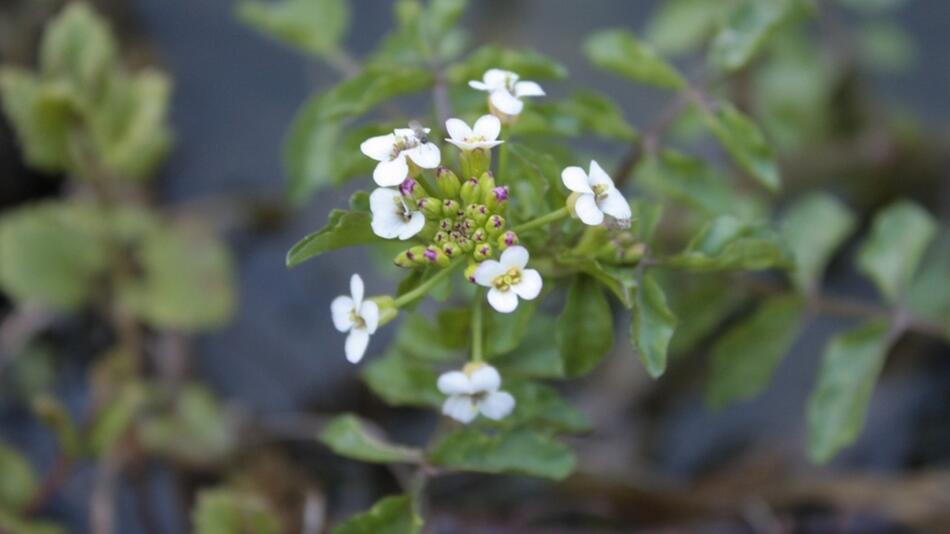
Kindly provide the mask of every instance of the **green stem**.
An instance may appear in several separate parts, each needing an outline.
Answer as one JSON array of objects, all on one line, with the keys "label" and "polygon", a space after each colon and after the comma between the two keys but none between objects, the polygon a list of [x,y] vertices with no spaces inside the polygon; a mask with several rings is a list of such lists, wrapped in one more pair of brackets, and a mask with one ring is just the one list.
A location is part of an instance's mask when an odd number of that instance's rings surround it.
[{"label": "green stem", "polygon": [[483,307],[484,291],[479,289],[476,293],[472,306],[472,324],[471,328],[472,334],[472,360],[476,362],[483,362]]},{"label": "green stem", "polygon": [[508,147],[510,143],[510,125],[502,130],[501,140],[504,141],[499,147],[498,171],[497,173],[496,180],[500,184],[508,184],[507,176],[507,169],[509,156],[508,153],[509,152]]},{"label": "green stem", "polygon": [[516,234],[542,226],[559,220],[565,217],[569,216],[570,212],[566,206],[521,224],[511,229]]},{"label": "green stem", "polygon": [[462,262],[463,258],[459,257],[450,264],[412,290],[400,296],[394,300],[394,304],[397,308],[401,308],[422,297],[430,290],[449,276]]}]

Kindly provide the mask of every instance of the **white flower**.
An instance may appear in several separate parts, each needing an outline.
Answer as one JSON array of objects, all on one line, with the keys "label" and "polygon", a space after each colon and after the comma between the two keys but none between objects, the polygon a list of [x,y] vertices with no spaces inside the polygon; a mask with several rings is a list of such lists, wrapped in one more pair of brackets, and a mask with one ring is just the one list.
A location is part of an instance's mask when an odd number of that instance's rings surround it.
[{"label": "white flower", "polygon": [[477,363],[468,365],[461,371],[453,371],[442,374],[437,381],[438,389],[449,397],[443,404],[442,414],[467,424],[472,421],[479,413],[493,420],[499,420],[510,414],[515,405],[515,399],[509,393],[499,390],[501,383],[500,375],[494,367],[485,364]]},{"label": "white flower", "polygon": [[487,295],[487,299],[494,309],[502,313],[510,313],[517,308],[519,296],[527,301],[536,298],[542,289],[542,279],[539,273],[533,269],[525,269],[529,256],[527,249],[521,246],[511,246],[502,253],[499,261],[491,260],[485,260],[479,265],[474,274],[475,282],[482,286],[490,288]]},{"label": "white flower", "polygon": [[488,150],[504,142],[497,139],[501,129],[501,121],[493,115],[484,115],[476,121],[472,129],[465,122],[457,118],[451,118],[446,121],[446,129],[450,137],[445,140],[465,151],[469,151],[477,149],[483,149]]},{"label": "white flower", "polygon": [[469,81],[469,86],[480,91],[485,91],[490,93],[489,99],[492,106],[497,110],[506,115],[513,116],[520,114],[524,105],[520,98],[534,96],[544,96],[546,92],[534,81],[519,81],[519,77],[516,73],[499,69],[490,69],[483,75],[483,81]]},{"label": "white flower", "polygon": [[[376,183],[381,186],[396,186],[402,183],[409,175],[409,164],[407,157],[416,165],[421,168],[430,169],[436,168],[440,162],[440,151],[438,146],[428,141],[426,136],[419,136],[412,128],[397,129],[391,134],[373,137],[363,142],[360,147],[361,152],[372,159],[379,161],[372,175]],[[428,133],[430,129],[424,129],[424,133]]]},{"label": "white flower", "polygon": [[355,364],[361,360],[367,348],[370,336],[376,331],[379,321],[379,306],[371,300],[363,301],[364,287],[361,277],[357,274],[353,274],[350,281],[351,296],[342,295],[334,299],[331,304],[331,313],[334,325],[340,332],[349,332],[345,345],[345,351],[347,360]]},{"label": "white flower", "polygon": [[628,221],[631,217],[631,210],[628,202],[616,188],[612,180],[596,162],[592,160],[590,164],[590,173],[585,173],[581,167],[572,166],[565,168],[562,172],[562,181],[567,188],[576,194],[573,211],[582,222],[588,225],[600,225],[603,221],[605,213],[621,221]]},{"label": "white flower", "polygon": [[406,240],[417,234],[423,227],[425,223],[425,215],[416,209],[416,204],[414,200],[403,195],[400,191],[386,188],[377,188],[372,193],[369,199],[372,216],[371,228],[376,235],[385,239],[399,238],[401,240]]}]

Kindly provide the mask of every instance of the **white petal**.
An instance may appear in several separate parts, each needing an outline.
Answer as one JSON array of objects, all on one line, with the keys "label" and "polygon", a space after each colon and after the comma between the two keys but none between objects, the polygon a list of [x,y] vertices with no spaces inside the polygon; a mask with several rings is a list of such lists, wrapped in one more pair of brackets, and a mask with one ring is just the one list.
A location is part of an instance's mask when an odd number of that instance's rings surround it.
[{"label": "white petal", "polygon": [[367,333],[371,335],[371,334],[375,333],[379,323],[379,308],[377,303],[371,300],[368,300],[363,302],[358,313],[365,323]]},{"label": "white petal", "polygon": [[352,326],[351,314],[355,307],[353,299],[351,297],[343,295],[335,298],[331,303],[331,313],[334,326],[339,332],[348,332]]},{"label": "white petal", "polygon": [[531,81],[520,81],[515,84],[515,95],[519,98],[527,96],[544,96],[545,93],[538,83]]},{"label": "white petal", "polygon": [[407,139],[415,139],[416,137],[414,129],[409,128],[398,128],[394,129],[394,133],[397,138],[399,137]]},{"label": "white petal", "polygon": [[591,187],[603,184],[609,185],[613,189],[613,181],[609,176],[596,161],[592,160],[590,164],[589,183]]},{"label": "white petal", "polygon": [[380,212],[393,212],[396,199],[400,196],[399,190],[384,188],[376,188],[370,195],[369,200],[371,212],[375,213]]},{"label": "white petal", "polygon": [[494,287],[488,290],[487,299],[490,305],[497,311],[501,313],[509,313],[515,310],[518,304],[518,296],[512,291],[501,291]]},{"label": "white petal", "polygon": [[398,230],[398,236],[400,240],[407,240],[414,236],[421,231],[425,224],[425,217],[423,213],[417,211],[412,214],[408,223],[403,223],[400,221],[401,225]]},{"label": "white petal", "polygon": [[628,202],[620,192],[616,189],[611,189],[603,197],[598,199],[597,204],[601,211],[616,218],[621,220],[630,219],[632,215],[630,206]]},{"label": "white petal", "polygon": [[352,363],[358,363],[362,358],[367,348],[370,337],[369,333],[364,329],[353,329],[349,334],[345,343],[345,352],[347,360]]},{"label": "white petal", "polygon": [[395,141],[395,137],[392,133],[380,136],[372,137],[360,144],[360,149],[363,154],[377,161],[387,161],[390,159]]},{"label": "white petal", "polygon": [[505,271],[513,267],[520,269],[522,269],[526,266],[529,259],[529,255],[528,251],[525,247],[518,245],[507,248],[502,254],[499,261]]},{"label": "white petal", "polygon": [[467,395],[473,393],[472,384],[468,376],[464,372],[458,371],[451,371],[442,374],[438,379],[437,384],[439,391],[446,395]]},{"label": "white petal", "polygon": [[371,223],[371,227],[375,235],[385,239],[393,239],[399,236],[405,225],[394,211],[381,211],[373,213]]},{"label": "white petal", "polygon": [[438,146],[433,143],[426,143],[415,147],[406,151],[407,156],[417,165],[422,168],[429,169],[438,167],[440,163],[440,151]]},{"label": "white petal", "polygon": [[574,206],[575,213],[584,224],[595,226],[601,224],[604,218],[603,213],[597,205],[595,198],[593,194],[582,194],[577,199]]},{"label": "white petal", "polygon": [[409,169],[403,152],[397,158],[391,161],[383,161],[379,162],[374,170],[373,177],[377,185],[384,186],[398,186],[408,177]]},{"label": "white petal", "polygon": [[568,166],[562,172],[562,181],[567,189],[574,192],[585,193],[591,193],[593,192],[588,181],[588,177],[582,168],[575,166]]},{"label": "white petal", "polygon": [[472,88],[481,91],[490,91],[490,89],[484,82],[472,80],[467,83]]},{"label": "white petal", "polygon": [[446,130],[452,140],[462,141],[472,136],[472,130],[463,120],[456,118],[450,118],[445,122]]},{"label": "white petal", "polygon": [[523,103],[513,95],[506,89],[497,89],[492,92],[490,96],[490,100],[495,109],[507,115],[512,116],[520,114],[523,108]]},{"label": "white petal", "polygon": [[498,261],[492,260],[483,260],[475,270],[474,277],[477,284],[486,287],[491,287],[494,279],[505,272],[505,268]]},{"label": "white petal", "polygon": [[478,409],[484,416],[494,420],[498,420],[502,419],[511,413],[515,405],[515,400],[513,396],[506,392],[502,391],[497,391],[485,397],[482,401],[478,403]]},{"label": "white petal", "polygon": [[527,269],[522,271],[521,281],[519,284],[513,285],[511,289],[521,298],[527,300],[532,300],[538,296],[542,288],[543,283],[540,274],[535,269]]},{"label": "white petal", "polygon": [[474,135],[481,137],[486,141],[495,141],[499,136],[501,129],[501,122],[495,115],[482,115],[475,123],[472,130]]},{"label": "white petal", "polygon": [[492,89],[497,89],[506,86],[509,79],[517,81],[519,77],[516,73],[501,69],[493,68],[485,72],[483,79],[485,85]]},{"label": "white petal", "polygon": [[442,410],[443,414],[465,424],[471,422],[477,415],[477,408],[470,397],[463,395],[449,397],[444,403]]},{"label": "white petal", "polygon": [[471,375],[470,380],[473,393],[490,392],[498,390],[501,384],[501,378],[497,370],[493,367],[489,365],[483,365],[474,371]]},{"label": "white petal", "polygon": [[350,281],[350,286],[351,296],[354,302],[354,307],[359,308],[362,304],[364,293],[364,284],[359,274],[352,274]]},{"label": "white petal", "polygon": [[488,150],[497,146],[503,143],[504,141],[497,140],[499,141],[487,141],[475,143],[474,147],[483,149]]},{"label": "white petal", "polygon": [[464,151],[470,151],[480,147],[481,143],[472,143],[464,141],[458,141],[447,137],[446,141],[456,146],[460,149]]}]

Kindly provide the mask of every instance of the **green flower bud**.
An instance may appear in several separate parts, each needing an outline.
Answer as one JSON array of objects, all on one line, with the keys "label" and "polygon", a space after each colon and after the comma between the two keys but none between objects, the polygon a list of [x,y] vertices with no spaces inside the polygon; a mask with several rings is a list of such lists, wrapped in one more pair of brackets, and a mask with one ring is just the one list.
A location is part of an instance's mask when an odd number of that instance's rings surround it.
[{"label": "green flower bud", "polygon": [[430,246],[424,248],[423,255],[423,263],[434,264],[443,267],[447,266],[450,262],[449,258],[439,247]]},{"label": "green flower bud", "polygon": [[500,250],[503,251],[511,246],[516,245],[520,242],[517,235],[511,231],[507,231],[497,237],[497,242]]},{"label": "green flower bud", "polygon": [[447,232],[450,232],[454,230],[455,223],[454,219],[450,218],[442,218],[439,223],[439,230]]},{"label": "green flower bud", "polygon": [[447,217],[452,217],[456,216],[460,208],[460,203],[456,200],[450,199],[446,199],[442,201],[442,214]]},{"label": "green flower bud", "polygon": [[488,238],[488,234],[484,228],[477,228],[471,235],[471,240],[478,243],[486,242]]},{"label": "green flower bud", "polygon": [[467,280],[475,285],[475,272],[480,265],[477,263],[473,262],[469,263],[464,272],[464,275]]},{"label": "green flower bud", "polygon": [[442,215],[442,201],[434,197],[422,197],[417,202],[418,209],[424,214],[427,219],[439,219]]},{"label": "green flower bud", "polygon": [[478,203],[480,194],[479,187],[479,181],[473,178],[471,178],[466,180],[461,186],[459,195],[462,203],[466,205]]},{"label": "green flower bud", "polygon": [[432,241],[437,244],[441,244],[449,240],[449,236],[447,232],[443,231],[439,231],[433,236]]},{"label": "green flower bud", "polygon": [[483,261],[492,257],[492,249],[491,244],[485,243],[475,245],[473,252],[473,258],[477,261]]},{"label": "green flower bud", "polygon": [[489,237],[494,238],[503,232],[505,227],[505,220],[501,215],[494,214],[489,217],[484,227]]},{"label": "green flower bud", "polygon": [[457,241],[458,244],[461,248],[463,252],[468,253],[472,252],[476,244],[475,242],[468,238],[464,237],[460,237]]},{"label": "green flower bud", "polygon": [[494,213],[499,213],[504,211],[507,205],[509,194],[509,190],[507,186],[496,186],[488,194],[485,200],[485,204],[490,211]]},{"label": "green flower bud", "polygon": [[409,178],[400,183],[399,190],[404,197],[417,200],[426,196],[425,188],[415,179]]},{"label": "green flower bud", "polygon": [[481,149],[474,149],[472,150],[462,150],[460,154],[460,160],[461,170],[464,176],[470,177],[479,176],[490,168],[491,164],[491,154],[489,150]]},{"label": "green flower bud", "polygon": [[492,191],[496,186],[494,178],[492,173],[489,171],[481,174],[478,180],[479,185],[478,202],[485,204],[490,194],[491,196]]},{"label": "green flower bud", "polygon": [[458,196],[461,185],[459,178],[449,169],[445,167],[439,167],[436,173],[436,183],[439,190],[445,198],[455,198]]},{"label": "green flower bud", "polygon": [[415,246],[402,252],[395,257],[394,264],[403,268],[411,268],[420,265],[420,260],[426,248],[422,246]]},{"label": "green flower bud", "polygon": [[462,253],[462,249],[457,243],[450,241],[446,242],[441,245],[441,250],[450,258],[456,257]]}]

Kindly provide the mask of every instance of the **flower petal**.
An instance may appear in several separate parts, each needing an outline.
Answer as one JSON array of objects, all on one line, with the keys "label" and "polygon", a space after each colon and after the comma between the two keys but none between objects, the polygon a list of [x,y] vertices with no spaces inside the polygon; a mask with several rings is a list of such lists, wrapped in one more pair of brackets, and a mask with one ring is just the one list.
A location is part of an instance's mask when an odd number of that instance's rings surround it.
[{"label": "flower petal", "polygon": [[536,269],[526,269],[522,271],[521,280],[519,284],[513,285],[511,289],[521,298],[527,300],[532,300],[538,296],[542,288],[543,284],[542,278]]},{"label": "flower petal", "polygon": [[472,136],[473,131],[463,120],[456,118],[449,118],[445,124],[447,133],[452,140],[463,141]]},{"label": "flower petal", "polygon": [[493,115],[488,114],[480,117],[475,123],[472,129],[474,135],[481,137],[486,141],[495,141],[499,136],[501,129],[501,123],[499,119]]},{"label": "flower petal", "polygon": [[393,239],[398,237],[403,230],[404,224],[399,218],[394,211],[384,212],[374,212],[370,223],[374,234],[384,239]]},{"label": "flower petal", "polygon": [[443,414],[464,424],[470,423],[478,414],[477,408],[469,396],[461,395],[449,397],[444,403],[442,409]]},{"label": "flower petal", "polygon": [[494,279],[505,272],[505,268],[498,261],[492,260],[483,260],[476,269],[474,274],[475,282],[479,285],[486,287],[491,287]]},{"label": "flower petal", "polygon": [[495,109],[506,115],[512,116],[520,114],[523,108],[523,103],[513,95],[506,89],[495,89],[490,95],[490,100]]},{"label": "flower petal", "polygon": [[597,204],[601,211],[617,219],[623,220],[627,220],[631,218],[632,214],[630,206],[625,197],[616,189],[611,189],[602,197],[598,199]]},{"label": "flower petal", "polygon": [[370,335],[365,329],[353,329],[349,334],[345,343],[345,353],[348,361],[355,364],[359,362],[363,357],[368,346]]},{"label": "flower petal", "polygon": [[363,302],[358,313],[365,323],[367,333],[371,335],[376,332],[379,322],[379,308],[377,303],[371,300],[367,300]]},{"label": "flower petal", "polygon": [[359,308],[362,304],[364,293],[364,284],[362,279],[359,274],[354,273],[351,277],[350,282],[350,289],[355,308]]},{"label": "flower petal", "polygon": [[401,153],[393,161],[383,161],[379,162],[374,170],[373,177],[377,185],[384,186],[397,186],[403,182],[407,177],[409,173],[409,169],[408,164],[405,159],[405,154]]},{"label": "flower petal", "polygon": [[490,305],[497,311],[501,313],[509,313],[515,310],[518,304],[518,296],[512,291],[501,291],[494,287],[488,290],[487,299]]},{"label": "flower petal", "polygon": [[500,375],[496,369],[489,365],[483,365],[474,371],[470,377],[470,381],[473,393],[492,392],[498,390],[501,384],[501,379]]},{"label": "flower petal", "polygon": [[377,161],[387,161],[391,159],[395,138],[395,134],[386,134],[386,135],[371,137],[360,144],[360,149],[363,154]]},{"label": "flower petal", "polygon": [[435,168],[439,166],[441,157],[439,147],[433,143],[424,143],[406,151],[407,156],[417,165],[422,168],[429,169]]},{"label": "flower petal", "polygon": [[440,375],[437,382],[437,386],[440,392],[446,395],[467,395],[474,392],[471,381],[465,373],[461,371],[450,371]]},{"label": "flower petal", "polygon": [[335,298],[331,303],[331,314],[334,326],[339,332],[348,332],[352,327],[351,314],[355,307],[353,299],[349,296],[343,295]]},{"label": "flower petal", "polygon": [[593,194],[581,194],[577,199],[574,206],[574,212],[583,223],[588,225],[595,226],[603,222],[604,216],[597,204]]},{"label": "flower petal", "polygon": [[472,80],[467,83],[472,88],[481,91],[490,91],[490,89],[484,82]]},{"label": "flower petal", "polygon": [[446,138],[446,141],[454,145],[460,149],[464,151],[470,151],[480,147],[481,143],[472,143],[464,141],[459,141],[450,138]]},{"label": "flower petal", "polygon": [[408,223],[402,223],[398,231],[398,236],[400,240],[407,240],[414,236],[421,231],[425,224],[425,217],[423,213],[418,211],[413,212]]},{"label": "flower petal", "polygon": [[569,166],[564,169],[561,175],[562,181],[567,189],[574,192],[585,193],[592,193],[593,191],[590,186],[587,175],[582,168],[575,166]]},{"label": "flower petal", "polygon": [[515,73],[507,70],[493,68],[486,71],[483,76],[484,85],[486,85],[491,89],[498,89],[506,86],[509,79],[510,79],[516,82],[520,77]]},{"label": "flower petal", "polygon": [[497,391],[490,394],[478,403],[478,409],[484,416],[490,419],[497,420],[502,419],[511,413],[515,405],[515,398],[510,394],[503,391]]},{"label": "flower petal", "polygon": [[513,267],[518,269],[522,269],[527,265],[529,258],[528,250],[524,247],[519,245],[508,247],[501,255],[499,261],[505,271]]},{"label": "flower petal", "polygon": [[394,212],[394,207],[396,199],[400,196],[399,190],[384,188],[376,188],[370,195],[369,200],[371,213],[372,211],[375,215],[378,212]]},{"label": "flower petal", "polygon": [[590,163],[589,182],[591,187],[602,184],[606,184],[613,188],[613,181],[609,176],[596,161],[592,160]]},{"label": "flower petal", "polygon": [[515,84],[514,91],[515,95],[519,98],[523,97],[542,96],[546,94],[538,83],[531,81],[520,81]]}]

